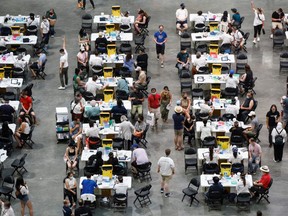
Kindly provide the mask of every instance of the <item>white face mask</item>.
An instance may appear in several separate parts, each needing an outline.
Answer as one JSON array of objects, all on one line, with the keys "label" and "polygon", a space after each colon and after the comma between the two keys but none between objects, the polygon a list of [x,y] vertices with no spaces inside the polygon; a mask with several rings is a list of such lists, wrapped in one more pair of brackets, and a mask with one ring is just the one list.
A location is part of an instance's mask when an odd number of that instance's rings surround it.
[{"label": "white face mask", "polygon": [[73,178],[73,176],[69,177],[70,180],[74,179]]}]

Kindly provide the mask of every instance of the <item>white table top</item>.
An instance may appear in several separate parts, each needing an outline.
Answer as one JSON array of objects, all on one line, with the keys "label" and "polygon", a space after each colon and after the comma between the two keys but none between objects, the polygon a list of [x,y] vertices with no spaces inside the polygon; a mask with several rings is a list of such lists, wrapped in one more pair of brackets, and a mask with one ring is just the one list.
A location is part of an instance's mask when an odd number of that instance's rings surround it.
[{"label": "white table top", "polygon": [[[203,161],[205,157],[203,156],[209,156],[209,148],[198,148],[197,150],[197,154],[198,160]],[[217,154],[220,160],[228,160],[232,154],[232,152],[228,150],[220,150],[219,153],[214,153]],[[248,151],[246,147],[242,147],[244,148],[238,148],[238,151],[241,155],[243,159],[244,160],[248,160]]]},{"label": "white table top", "polygon": [[[130,162],[131,160],[132,155],[132,151],[128,150],[113,150],[113,153],[115,157],[117,156],[119,162]],[[82,151],[81,160],[82,161],[88,161],[89,157],[96,154],[97,152],[97,150],[95,149],[85,149]],[[108,161],[109,158],[107,154],[103,154],[102,153],[102,158],[104,161]],[[124,156],[125,158],[125,159],[123,158]],[[105,151],[103,152],[105,153]]]},{"label": "white table top", "polygon": [[[235,63],[235,58],[234,54],[228,54],[230,55],[224,54],[219,54],[218,53],[217,58],[213,58],[209,55],[207,54],[205,58],[207,63],[210,64],[208,63],[225,64],[230,64]],[[193,64],[196,58],[196,56],[194,53],[192,56],[192,62]],[[228,57],[228,59],[227,60],[223,60],[225,59],[221,57]]]},{"label": "white table top", "polygon": [[23,78],[3,78],[2,82],[1,80],[0,83],[0,88],[21,88],[23,83]]},{"label": "white table top", "polygon": [[[12,26],[16,24],[16,25],[19,24],[27,24],[27,18],[28,20],[29,16],[21,16],[21,18],[18,14],[18,16],[9,16],[10,18],[7,23],[4,23],[6,16],[0,16],[0,24],[7,26]],[[36,18],[34,19],[38,22],[38,26],[40,22],[40,16],[38,15],[34,17]]]},{"label": "white table top", "polygon": [[[99,104],[100,108],[100,111],[111,111],[112,107],[117,104],[117,101],[115,100],[110,104],[111,103],[107,103],[103,101],[101,102],[99,101],[97,102],[102,104]],[[131,101],[127,100],[122,100],[124,106],[128,111],[131,110]],[[90,103],[88,100],[85,106],[85,111],[91,107]]]},{"label": "white table top", "polygon": [[[116,176],[113,176],[113,178],[107,182],[104,181],[102,175],[94,175],[90,177],[92,180],[97,181],[97,185],[99,189],[113,189],[115,184]],[[132,187],[132,177],[130,176],[123,176],[123,183],[127,185],[128,189],[131,189]],[[82,181],[85,179],[87,179],[87,177],[83,176],[81,176],[79,182],[79,189],[81,190],[83,188],[82,185]]]},{"label": "white table top", "polygon": [[[213,133],[221,132],[230,133],[230,128],[233,127],[233,122],[231,121],[232,122],[225,121],[227,122],[219,121],[214,121],[216,122],[211,122],[211,125],[208,121],[207,124],[207,126],[210,126],[212,130]],[[204,125],[202,121],[197,121],[196,124],[196,132],[201,132],[200,128]],[[244,125],[244,124],[241,120],[239,123],[239,127],[246,128],[250,127],[250,125]]]},{"label": "white table top", "polygon": [[[100,84],[102,82],[104,85],[109,84],[109,87],[115,87],[113,88],[117,87],[118,79],[121,79],[121,77],[112,77],[106,78],[102,77],[98,77],[97,81],[95,82]],[[133,86],[133,79],[132,77],[129,77],[125,78],[128,83],[128,86],[131,87]],[[92,77],[90,77],[89,76],[88,81],[92,80]]]},{"label": "white table top", "polygon": [[[109,15],[95,15],[93,21],[95,23],[104,24],[109,23],[120,24],[121,22],[121,17],[113,17]],[[133,24],[135,20],[135,16],[129,16],[130,20],[130,23]],[[104,17],[107,19],[103,21],[100,21],[101,16],[102,17]]]},{"label": "white table top", "polygon": [[[126,33],[122,32],[119,34],[120,38],[119,41],[117,38],[115,33],[115,36],[110,36],[112,35],[105,34],[105,36],[107,40],[107,41],[111,41],[113,42],[117,41],[121,42],[128,41],[133,41],[133,33]],[[95,40],[99,37],[99,33],[92,33],[91,36],[91,41],[97,41]]]},{"label": "white table top", "polygon": [[[199,83],[206,84],[222,84],[226,83],[226,77],[227,79],[229,75],[227,74],[216,75],[208,74],[195,74],[194,77],[194,83],[201,84]],[[235,78],[239,78],[239,74],[234,74],[233,77]]]},{"label": "white table top", "polygon": [[[203,13],[202,16],[204,16],[206,20],[206,22],[211,21],[215,21],[220,22],[221,20],[222,15],[223,17],[223,13],[213,13],[207,12],[209,13]],[[198,15],[197,13],[194,13],[189,15],[190,22],[194,21],[195,17],[199,16]],[[230,14],[228,14],[228,18],[230,19]],[[212,19],[214,20],[209,20]]]},{"label": "white table top", "polygon": [[[11,130],[12,130],[13,134],[15,133],[16,129],[16,124],[15,123],[11,123],[9,124],[8,125]],[[2,127],[2,122],[0,125],[0,130]],[[0,153],[1,155],[1,151]]]},{"label": "white table top", "polygon": [[[12,36],[0,36],[0,40],[1,39],[3,38],[5,41],[6,45],[23,45],[21,44],[28,45],[35,45],[37,42],[37,36],[31,35],[33,36],[20,36],[16,37]],[[23,42],[23,38],[29,38],[29,42]]]},{"label": "white table top", "polygon": [[[115,126],[118,126],[118,124],[114,124],[116,125],[112,128],[106,128],[102,127],[104,126],[100,127],[99,135],[118,135],[119,133],[119,131],[115,131]],[[82,126],[82,133],[85,134],[87,129],[89,128],[89,123],[83,123]]]},{"label": "white table top", "polygon": [[[9,101],[9,105],[13,107],[16,112],[18,111],[20,103],[19,101]],[[0,106],[4,105],[6,103],[0,103]]]},{"label": "white table top", "polygon": [[288,39],[288,31],[285,31],[286,39]]},{"label": "white table top", "polygon": [[3,149],[0,149],[0,162],[2,163],[8,158],[7,153],[7,151]]},{"label": "white table top", "polygon": [[[123,64],[124,62],[125,54],[117,54],[119,55],[114,55],[110,56],[106,55],[101,55],[103,62],[103,64]],[[89,65],[91,65],[90,62],[94,60],[96,58],[94,54],[93,54],[91,55],[90,56],[89,61]]]},{"label": "white table top", "polygon": [[20,60],[18,60],[18,56],[16,55],[12,56],[9,54],[5,54],[7,55],[0,55],[0,64],[11,64],[15,65],[15,64],[19,65],[24,66],[28,64],[29,64],[31,57],[29,54],[25,56]]},{"label": "white table top", "polygon": [[211,32],[199,32],[197,33],[191,33],[191,39],[193,42],[202,41],[219,41],[220,39],[221,33],[219,32],[215,33],[215,35],[210,33]]},{"label": "white table top", "polygon": [[[237,186],[238,178],[237,176],[233,177],[230,177],[226,178],[222,177],[220,180],[220,183],[224,186],[222,187],[226,187],[235,188]],[[200,177],[200,187],[208,187],[212,186],[208,183],[208,180],[212,180],[214,176],[216,176],[220,177],[219,175],[207,174],[202,174]],[[246,175],[246,181],[250,183],[250,185],[253,185],[252,175]]]},{"label": "white table top", "polygon": [[[230,99],[226,99],[225,98],[221,99],[217,100],[217,99],[213,101],[213,105],[215,110],[225,110],[227,104],[231,104],[232,101]],[[204,99],[194,99],[193,102],[193,109],[199,110],[200,108],[200,106],[198,105],[205,103]],[[239,100],[236,100],[236,107],[237,105],[240,109],[240,104]]]}]

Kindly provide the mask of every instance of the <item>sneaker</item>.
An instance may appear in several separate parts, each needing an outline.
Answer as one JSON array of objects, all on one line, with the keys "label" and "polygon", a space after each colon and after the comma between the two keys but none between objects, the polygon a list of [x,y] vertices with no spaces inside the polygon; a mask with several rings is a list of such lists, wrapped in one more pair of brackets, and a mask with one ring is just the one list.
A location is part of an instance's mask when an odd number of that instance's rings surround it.
[{"label": "sneaker", "polygon": [[273,39],[273,34],[272,35],[271,33],[270,38]]},{"label": "sneaker", "polygon": [[65,88],[68,87],[68,83],[67,86],[65,83]]},{"label": "sneaker", "polygon": [[255,38],[253,41],[254,45],[255,44],[257,43]]},{"label": "sneaker", "polygon": [[160,193],[164,193],[164,189],[162,187],[160,190]]},{"label": "sneaker", "polygon": [[65,87],[60,86],[59,85],[58,90],[65,90]]},{"label": "sneaker", "polygon": [[51,38],[54,38],[54,35],[51,35]]},{"label": "sneaker", "polygon": [[171,196],[171,193],[166,193],[165,196],[167,198]]},{"label": "sneaker", "polygon": [[162,68],[164,68],[164,64],[162,62],[161,67]]},{"label": "sneaker", "polygon": [[159,55],[157,55],[157,59],[159,62]]},{"label": "sneaker", "polygon": [[179,34],[180,37],[182,34],[182,32],[180,30],[178,34]]},{"label": "sneaker", "polygon": [[257,37],[257,41],[259,42],[260,41],[260,37]]}]

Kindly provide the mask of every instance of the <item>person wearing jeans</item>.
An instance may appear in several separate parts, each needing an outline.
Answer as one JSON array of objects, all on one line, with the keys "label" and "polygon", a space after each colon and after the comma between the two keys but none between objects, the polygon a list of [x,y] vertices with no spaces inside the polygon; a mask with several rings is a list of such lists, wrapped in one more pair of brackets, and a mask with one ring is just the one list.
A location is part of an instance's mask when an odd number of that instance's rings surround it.
[{"label": "person wearing jeans", "polygon": [[256,172],[258,168],[261,161],[261,157],[262,153],[261,146],[257,143],[256,143],[254,138],[250,138],[249,140],[249,144],[248,151],[249,149],[248,156],[249,154],[248,168],[248,172],[254,174],[256,174]]},{"label": "person wearing jeans", "polygon": [[[63,42],[63,47],[59,51],[61,55],[60,59],[60,63],[59,74],[61,85],[61,86],[57,88],[60,90],[65,90],[65,88],[68,84],[68,54],[66,50],[66,38],[64,35]],[[65,79],[65,85],[64,82],[64,77]]]},{"label": "person wearing jeans", "polygon": [[55,32],[54,28],[57,18],[57,16],[53,8],[51,8],[48,12],[47,10],[46,16],[49,21],[50,27],[50,31],[49,29],[50,35],[53,39]]}]

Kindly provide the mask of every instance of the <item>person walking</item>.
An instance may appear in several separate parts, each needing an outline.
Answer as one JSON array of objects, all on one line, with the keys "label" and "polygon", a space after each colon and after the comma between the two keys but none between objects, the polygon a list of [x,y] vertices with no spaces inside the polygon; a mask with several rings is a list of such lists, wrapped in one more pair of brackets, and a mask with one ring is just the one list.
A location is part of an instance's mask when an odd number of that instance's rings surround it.
[{"label": "person walking", "polygon": [[162,179],[161,180],[161,187],[160,191],[161,193],[165,193],[165,196],[166,198],[171,196],[171,194],[169,188],[169,182],[174,174],[175,174],[175,165],[173,160],[169,157],[171,152],[171,150],[170,149],[166,149],[165,152],[165,156],[162,156],[158,161],[158,168],[157,172],[161,174]]},{"label": "person walking", "polygon": [[271,104],[270,110],[267,112],[266,117],[266,124],[267,128],[269,131],[269,146],[271,149],[272,145],[272,138],[271,134],[273,129],[277,126],[277,122],[279,122],[280,118],[280,114],[277,109],[277,107],[274,103],[272,106]]},{"label": "person walking", "polygon": [[165,45],[167,41],[167,35],[165,31],[164,33],[164,27],[163,25],[159,25],[159,31],[155,32],[154,35],[154,41],[156,44],[156,48],[157,60],[160,60],[161,66],[161,68],[164,68],[164,59],[165,49]]},{"label": "person walking", "polygon": [[15,193],[17,198],[20,199],[21,203],[21,216],[24,216],[25,210],[25,208],[26,204],[29,210],[29,215],[32,216],[33,216],[33,208],[32,203],[29,199],[29,195],[28,197],[29,192],[27,184],[24,181],[22,177],[18,177],[16,180],[16,184],[15,185],[16,191]]},{"label": "person walking", "polygon": [[169,111],[169,107],[171,107],[172,97],[172,95],[169,90],[168,86],[164,86],[164,87],[161,93],[160,94],[160,109],[161,117],[163,121],[163,122],[167,122]]},{"label": "person walking", "polygon": [[176,106],[174,110],[175,112],[172,117],[174,122],[174,130],[175,136],[174,138],[175,150],[177,150],[179,151],[184,149],[183,144],[183,140],[184,116],[183,117],[182,112],[183,110],[181,106]]},{"label": "person walking", "polygon": [[[60,77],[61,86],[58,87],[59,90],[65,90],[65,89],[68,84],[68,54],[66,50],[66,37],[64,36],[63,40],[63,44],[62,49],[59,50],[61,56],[60,59],[59,77]],[[64,82],[64,77],[65,79],[65,85]]]},{"label": "person walking", "polygon": [[254,13],[255,14],[254,19],[253,25],[254,27],[254,38],[253,43],[255,44],[260,41],[261,30],[264,24],[265,18],[264,13],[263,15],[263,10],[260,8],[255,8],[255,6],[253,0],[251,0],[251,6],[252,10]]},{"label": "person walking", "polygon": [[54,38],[55,33],[55,29],[54,28],[57,20],[57,16],[53,8],[50,9],[50,10],[46,12],[46,16],[49,22],[50,26],[49,25],[50,29],[49,30],[51,38]]},{"label": "person walking", "polygon": [[148,97],[148,109],[150,113],[153,113],[155,118],[154,117],[154,122],[155,124],[153,125],[157,126],[157,122],[160,117],[160,101],[161,97],[160,94],[157,93],[156,88],[152,88],[151,91],[151,93]]},{"label": "person walking", "polygon": [[274,162],[278,162],[282,161],[283,151],[284,146],[287,138],[287,134],[285,129],[283,127],[281,122],[278,122],[277,125],[277,127],[273,129],[271,134],[273,146],[274,146]]},{"label": "person walking", "polygon": [[[84,6],[80,9],[85,10],[86,4],[86,0],[82,0],[83,5]],[[93,0],[90,0],[91,6],[92,4],[93,9],[95,9],[95,5]],[[80,0],[78,0],[78,3],[82,1]]]}]

